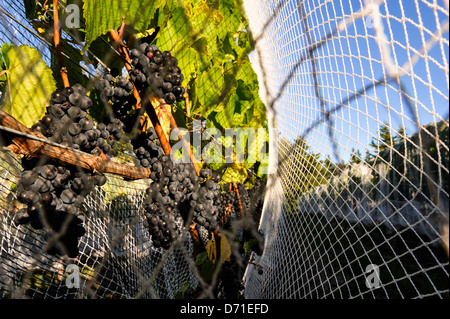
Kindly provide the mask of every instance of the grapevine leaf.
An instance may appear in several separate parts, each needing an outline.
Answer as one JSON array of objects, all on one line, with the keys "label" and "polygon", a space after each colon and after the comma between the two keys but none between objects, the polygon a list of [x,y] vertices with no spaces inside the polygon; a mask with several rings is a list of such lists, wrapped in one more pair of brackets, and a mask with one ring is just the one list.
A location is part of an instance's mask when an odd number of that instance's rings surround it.
[{"label": "grapevine leaf", "polygon": [[237,80],[241,80],[249,87],[252,92],[254,92],[258,93],[259,88],[257,75],[256,74],[253,69],[251,63],[250,63],[247,58],[246,60],[242,62],[236,74],[236,78]]},{"label": "grapevine leaf", "polygon": [[224,128],[230,128],[232,124],[232,120],[235,114],[236,105],[239,103],[239,98],[236,94],[232,94],[228,102],[226,103],[222,103],[223,107],[219,108],[215,110],[217,113],[215,117],[216,121]]},{"label": "grapevine leaf", "polygon": [[220,38],[222,38],[229,32],[236,32],[241,24],[242,14],[243,10],[240,8],[240,4],[238,4],[236,0],[225,0],[220,2],[219,8],[223,15],[226,22],[221,24],[222,27],[219,29],[220,33]]},{"label": "grapevine leaf", "polygon": [[203,72],[199,80],[198,91],[198,95],[199,101],[203,107],[202,111],[202,115],[206,117],[218,106],[221,96],[223,93],[226,85],[225,80],[220,68],[216,67],[211,67],[211,68]]},{"label": "grapevine leaf", "polygon": [[213,236],[207,243],[205,248],[206,248],[208,259],[215,262],[217,258],[216,253],[217,250],[216,245],[217,244],[215,239]]},{"label": "grapevine leaf", "polygon": [[184,42],[182,42],[173,49],[173,55],[176,56],[179,62],[178,65],[183,70],[183,74],[185,78],[183,82],[183,86],[186,86],[190,81],[190,80],[197,75],[199,57],[197,51],[191,48]]},{"label": "grapevine leaf", "polygon": [[86,26],[86,47],[95,40],[95,39],[111,30],[115,30],[119,28],[124,18],[127,25],[131,24],[139,32],[145,32],[149,23],[149,17],[153,17],[157,9],[163,5],[165,1],[161,0],[147,0],[143,1],[139,0],[112,0],[108,1],[100,0],[84,0],[83,10]]},{"label": "grapevine leaf", "polygon": [[233,127],[237,127],[242,126],[243,123],[245,118],[245,114],[243,114],[236,112],[235,114],[234,112],[232,119],[232,123]]},{"label": "grapevine leaf", "polygon": [[182,37],[177,31],[172,20],[169,20],[166,25],[161,30],[158,36],[158,38],[157,42],[159,46],[163,51],[167,50],[171,51],[182,39]]},{"label": "grapevine leaf", "polygon": [[253,94],[251,90],[248,85],[245,84],[244,81],[240,80],[238,80],[238,85],[236,91],[237,95],[238,95],[240,100],[244,100],[249,101],[253,100]]},{"label": "grapevine leaf", "polygon": [[1,57],[6,68],[10,67],[9,66],[9,64],[8,51],[14,46],[8,43],[5,43],[1,46],[0,51],[0,57]]},{"label": "grapevine leaf", "polygon": [[38,121],[44,113],[52,92],[56,89],[56,83],[52,75],[52,71],[44,62],[40,53],[34,48],[23,45],[22,46],[10,48],[7,53],[7,59],[9,60],[8,73],[8,83],[6,89],[5,104],[2,108],[9,113],[26,126],[30,127]]},{"label": "grapevine leaf", "polygon": [[203,279],[208,282],[208,281],[212,280],[215,268],[214,263],[213,261],[209,260],[208,260],[201,266],[201,270],[200,273]]},{"label": "grapevine leaf", "polygon": [[220,242],[220,253],[221,261],[229,260],[231,256],[232,250],[231,246],[226,236],[222,236]]},{"label": "grapevine leaf", "polygon": [[203,264],[207,261],[208,255],[206,251],[204,252],[202,252],[198,254],[196,259],[195,261],[195,265],[199,266]]}]

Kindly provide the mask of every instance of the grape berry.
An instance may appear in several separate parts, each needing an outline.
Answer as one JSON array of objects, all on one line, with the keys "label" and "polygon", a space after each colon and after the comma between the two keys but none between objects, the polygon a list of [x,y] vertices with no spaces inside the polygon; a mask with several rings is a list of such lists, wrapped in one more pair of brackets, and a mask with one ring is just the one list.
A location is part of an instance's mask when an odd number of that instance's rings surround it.
[{"label": "grape berry", "polygon": [[178,60],[168,51],[161,52],[158,46],[142,43],[139,47],[130,51],[132,70],[129,77],[139,90],[143,90],[150,89],[153,95],[165,100],[169,104],[173,104],[184,99],[185,90],[182,84],[184,77],[181,70],[178,65]]}]

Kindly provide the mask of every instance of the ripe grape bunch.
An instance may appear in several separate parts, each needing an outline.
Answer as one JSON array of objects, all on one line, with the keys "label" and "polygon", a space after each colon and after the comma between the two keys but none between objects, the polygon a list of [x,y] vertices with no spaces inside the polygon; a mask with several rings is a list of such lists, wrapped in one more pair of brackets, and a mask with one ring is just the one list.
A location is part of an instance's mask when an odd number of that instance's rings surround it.
[{"label": "ripe grape bunch", "polygon": [[44,117],[30,129],[41,133],[52,141],[59,144],[99,156],[102,150],[106,154],[110,152],[112,147],[116,141],[120,139],[123,135],[122,129],[123,125],[119,122],[112,123],[107,126],[102,123],[96,124],[93,119],[87,117],[87,111],[92,105],[91,99],[85,95],[85,89],[79,83],[71,87],[65,88],[61,91],[56,91],[52,93],[51,102]]},{"label": "ripe grape bunch", "polygon": [[117,69],[111,69],[111,73],[105,73],[101,79],[97,81],[95,87],[100,93],[100,100],[107,106],[107,110],[109,110],[106,120],[116,126],[122,125],[122,127],[117,129],[116,135],[120,135],[115,137],[120,140],[122,136],[121,134],[122,128],[125,132],[130,133],[136,125],[136,123],[140,112],[135,112],[134,107],[137,102],[132,92],[133,88],[133,83],[123,76],[119,76],[119,73]]},{"label": "ripe grape bunch", "polygon": [[178,60],[168,51],[161,52],[158,46],[146,43],[142,43],[139,47],[130,51],[132,69],[130,75],[131,80],[139,90],[143,91],[149,88],[154,95],[165,100],[166,103],[173,104],[184,99],[185,90],[182,85],[184,77],[178,64]]},{"label": "ripe grape bunch", "polygon": [[151,177],[152,183],[146,191],[146,196],[144,200],[145,216],[144,226],[149,229],[154,246],[168,249],[170,245],[179,236],[179,230],[176,223],[180,216],[178,208],[185,195],[179,187],[177,175],[169,155],[164,155],[161,146],[154,128],[150,128],[147,132],[140,134],[138,138],[132,140],[135,156],[135,166],[149,168],[152,170]]},{"label": "ripe grape bunch", "polygon": [[176,222],[181,218],[186,222],[189,217],[194,221],[210,230],[215,230],[217,226],[217,208],[214,204],[214,200],[218,193],[218,185],[211,179],[207,179],[210,175],[210,170],[202,170],[199,178],[196,174],[191,164],[174,163],[169,155],[164,155],[154,127],[150,129],[132,141],[135,155],[135,164],[139,167],[151,168],[152,172],[150,176],[152,183],[146,191],[146,196],[144,200],[144,207],[146,212],[145,227],[149,229],[155,247],[169,248],[172,242],[179,236],[180,232]]},{"label": "ripe grape bunch", "polygon": [[213,178],[211,169],[201,169],[199,179],[200,186],[195,193],[190,194],[190,206],[193,210],[194,214],[194,221],[208,230],[213,231],[217,229],[218,225],[219,216],[221,212],[220,208],[222,207],[220,192],[220,187],[218,184],[220,176]]},{"label": "ripe grape bunch", "polygon": [[[48,250],[49,254],[66,254],[70,257],[76,257],[78,253],[78,241],[85,231],[82,225],[82,220],[79,216],[85,197],[97,186],[103,186],[106,182],[106,176],[99,174],[85,171],[78,167],[60,165],[44,158],[36,158],[32,159],[22,158],[22,165],[24,170],[17,184],[17,199],[25,206],[16,213],[15,220],[17,224],[28,224],[35,229],[47,229],[46,235],[50,234],[49,230],[62,233],[59,241]],[[87,117],[87,111],[92,105],[91,99],[85,95],[85,90],[81,85],[77,84],[62,91],[56,91],[52,93],[50,104],[47,108],[47,112],[39,122],[32,126],[32,130],[41,133],[51,141],[67,147],[100,156],[102,152],[108,153],[117,136],[113,132],[119,132],[120,126],[97,124],[91,119]]]}]

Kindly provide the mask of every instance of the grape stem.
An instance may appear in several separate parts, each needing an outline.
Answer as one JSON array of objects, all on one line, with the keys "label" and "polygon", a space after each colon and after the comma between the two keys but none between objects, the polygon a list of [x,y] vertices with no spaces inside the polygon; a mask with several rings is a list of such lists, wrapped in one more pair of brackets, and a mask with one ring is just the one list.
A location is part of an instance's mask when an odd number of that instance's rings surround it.
[{"label": "grape stem", "polygon": [[[200,169],[198,165],[192,150],[190,146],[190,143],[185,139],[183,137],[180,133],[178,136],[181,141],[182,141],[184,146],[189,152],[190,159],[193,166],[196,172],[197,176],[201,175],[200,174]],[[161,98],[160,103],[161,105],[164,110],[169,116],[172,131],[173,130],[174,130],[178,131],[178,127],[172,113],[165,108],[169,105],[162,99]]]},{"label": "grape stem", "polygon": [[188,84],[185,89],[185,98],[186,110],[186,114],[187,118],[190,118],[191,117],[190,108],[190,101],[188,92],[189,84]]},{"label": "grape stem", "polygon": [[61,77],[64,85],[64,87],[70,87],[70,85],[67,72],[67,68],[65,67],[63,58],[61,53],[60,38],[59,26],[58,7],[58,2],[57,0],[53,0],[53,21],[54,19],[53,37],[58,63],[60,70]]},{"label": "grape stem", "polygon": [[61,146],[58,146],[48,140],[41,134],[30,130],[20,122],[13,117],[0,109],[0,130],[7,131],[7,133],[12,133],[13,137],[2,142],[9,145],[5,148],[17,155],[23,155],[27,157],[47,157],[52,160],[63,165],[71,165],[104,174],[112,174],[128,180],[148,179],[152,170],[148,169],[135,167],[111,161],[104,153],[98,156],[93,155]]},{"label": "grape stem", "polygon": [[243,208],[242,203],[240,196],[238,187],[236,182],[233,182],[233,187],[234,185],[235,191],[237,196],[240,209],[242,219],[245,215]]},{"label": "grape stem", "polygon": [[[143,106],[152,123],[155,129],[165,153],[166,154],[171,154],[171,148],[170,144],[165,135],[155,110],[151,103],[150,97],[141,96],[133,82],[133,94],[137,101],[136,106],[136,110],[142,108]],[[110,35],[113,40],[118,47],[119,52],[125,60],[125,66],[129,74],[132,70],[131,63],[131,59],[129,55],[128,48],[123,42],[119,33],[115,30],[110,30]],[[145,124],[145,117],[141,116],[140,120],[141,129]],[[122,21],[122,28],[124,24]]]}]

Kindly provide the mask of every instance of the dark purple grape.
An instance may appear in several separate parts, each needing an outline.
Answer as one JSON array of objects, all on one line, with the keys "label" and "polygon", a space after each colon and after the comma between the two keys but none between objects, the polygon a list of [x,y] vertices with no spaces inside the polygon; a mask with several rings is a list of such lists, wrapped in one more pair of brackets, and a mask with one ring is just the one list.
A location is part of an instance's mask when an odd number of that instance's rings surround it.
[{"label": "dark purple grape", "polygon": [[59,91],[55,91],[54,93],[53,91],[51,98],[54,103],[61,103],[65,101],[66,99],[66,98],[63,92]]},{"label": "dark purple grape", "polygon": [[68,204],[72,204],[74,203],[76,198],[76,194],[72,191],[69,189],[67,189],[62,192],[60,197],[63,203]]},{"label": "dark purple grape", "polygon": [[44,178],[50,180],[54,179],[57,176],[58,172],[56,166],[48,164],[48,165],[41,166],[38,171],[39,174]]},{"label": "dark purple grape", "polygon": [[[82,131],[82,126],[78,123],[71,123],[68,128],[68,132],[73,136],[75,136],[81,133]],[[73,141],[77,144],[79,144],[75,142],[76,141]]]},{"label": "dark purple grape", "polygon": [[164,100],[169,104],[172,104],[176,102],[176,98],[174,94],[172,93],[168,93],[164,96]]},{"label": "dark purple grape", "polygon": [[78,93],[76,91],[69,96],[69,100],[72,105],[77,106],[79,105],[82,99],[82,95]]}]

